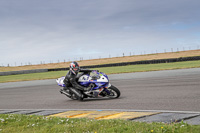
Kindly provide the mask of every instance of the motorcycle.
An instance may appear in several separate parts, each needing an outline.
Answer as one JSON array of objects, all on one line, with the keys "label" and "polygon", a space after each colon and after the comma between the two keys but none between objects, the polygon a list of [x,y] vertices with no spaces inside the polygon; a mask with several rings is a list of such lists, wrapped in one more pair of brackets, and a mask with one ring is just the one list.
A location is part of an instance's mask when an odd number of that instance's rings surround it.
[{"label": "motorcycle", "polygon": [[[120,96],[120,92],[119,89],[109,83],[109,79],[107,75],[105,73],[96,71],[92,71],[91,73],[83,73],[78,75],[76,79],[78,83],[82,86],[86,87],[90,87],[91,89],[88,91],[79,91],[82,93],[83,97],[80,99],[77,98],[76,94],[70,91],[69,89],[65,91],[62,89],[60,90],[61,94],[63,94],[70,98],[74,100],[82,100],[85,98],[99,98],[106,97],[114,99],[112,98],[117,98]],[[61,87],[65,87],[65,85],[63,81],[65,78],[66,77],[61,77],[57,79],[56,80],[57,84]]]}]

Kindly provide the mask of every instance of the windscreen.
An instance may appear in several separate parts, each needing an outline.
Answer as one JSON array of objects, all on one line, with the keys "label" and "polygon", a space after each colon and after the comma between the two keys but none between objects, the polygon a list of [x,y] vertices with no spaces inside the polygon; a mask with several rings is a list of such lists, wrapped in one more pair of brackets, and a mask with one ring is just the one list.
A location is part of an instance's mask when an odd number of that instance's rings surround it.
[{"label": "windscreen", "polygon": [[90,74],[91,78],[94,79],[99,79],[100,77],[99,73],[96,71],[92,71]]}]

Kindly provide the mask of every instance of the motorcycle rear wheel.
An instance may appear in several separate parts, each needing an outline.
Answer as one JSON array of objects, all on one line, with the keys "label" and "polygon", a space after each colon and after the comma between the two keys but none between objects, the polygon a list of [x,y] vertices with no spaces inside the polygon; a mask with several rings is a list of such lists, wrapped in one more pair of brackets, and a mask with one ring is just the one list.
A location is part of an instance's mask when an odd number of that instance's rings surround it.
[{"label": "motorcycle rear wheel", "polygon": [[121,93],[120,93],[119,89],[112,85],[110,85],[112,86],[108,88],[108,89],[110,93],[110,95],[108,95],[108,97],[114,99],[114,98],[118,98],[119,97]]}]

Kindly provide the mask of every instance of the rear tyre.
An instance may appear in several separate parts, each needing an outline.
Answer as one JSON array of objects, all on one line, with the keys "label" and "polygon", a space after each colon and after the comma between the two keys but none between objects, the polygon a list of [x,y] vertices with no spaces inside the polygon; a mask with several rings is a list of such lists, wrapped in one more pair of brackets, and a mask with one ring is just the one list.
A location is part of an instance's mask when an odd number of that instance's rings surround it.
[{"label": "rear tyre", "polygon": [[119,97],[121,93],[120,93],[119,89],[112,85],[110,85],[112,86],[108,88],[108,89],[110,93],[108,96],[110,98],[118,98]]}]

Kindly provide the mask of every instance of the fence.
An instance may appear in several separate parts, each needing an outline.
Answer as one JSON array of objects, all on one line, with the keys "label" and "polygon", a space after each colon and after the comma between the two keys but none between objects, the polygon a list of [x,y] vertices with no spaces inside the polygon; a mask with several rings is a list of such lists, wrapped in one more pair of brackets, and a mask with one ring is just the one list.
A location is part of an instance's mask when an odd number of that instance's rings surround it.
[{"label": "fence", "polygon": [[163,52],[165,53],[186,51],[191,50],[198,50],[200,49],[200,45],[196,45],[198,46],[181,47],[177,48],[159,49],[142,51],[135,52],[137,51],[134,52],[134,51],[118,53],[119,54],[114,55],[110,53],[109,52],[106,56],[105,53],[103,57],[101,56],[98,57],[97,55],[93,57],[89,56],[89,58],[85,57],[77,57],[72,59],[72,57],[70,60],[70,58],[62,60],[58,59],[59,60],[42,61],[38,61],[34,63],[32,62],[21,63],[17,62],[4,64],[2,63],[0,63],[0,67],[3,66],[1,67],[8,66],[6,67],[15,66],[23,66],[32,65],[47,64],[64,62],[79,61],[95,59],[109,58],[116,57],[123,57],[128,56],[143,55],[154,54],[163,53]]},{"label": "fence", "polygon": [[[107,64],[99,65],[83,66],[80,68],[92,68],[109,67],[122,66],[131,65],[146,64],[150,64],[167,63],[174,62],[189,61],[200,60],[200,56],[196,56],[194,57],[183,57],[177,58],[165,59],[151,60],[141,61],[129,62],[117,63]],[[69,70],[69,68],[56,68],[54,69],[42,69],[28,70],[18,71],[4,72],[0,72],[0,76],[13,75],[19,74],[36,73],[42,72],[57,71],[62,71]]]}]

